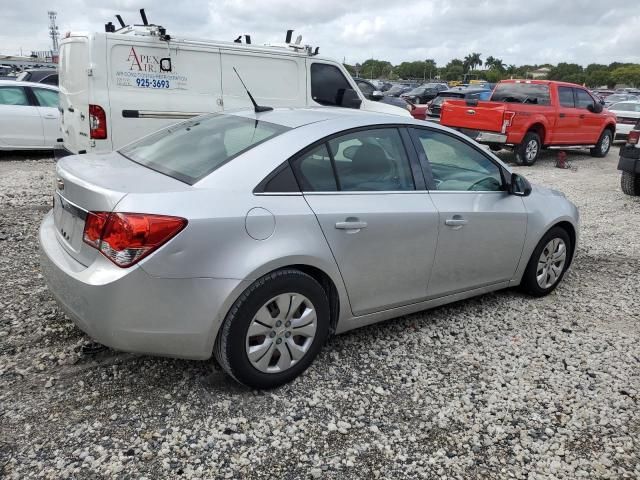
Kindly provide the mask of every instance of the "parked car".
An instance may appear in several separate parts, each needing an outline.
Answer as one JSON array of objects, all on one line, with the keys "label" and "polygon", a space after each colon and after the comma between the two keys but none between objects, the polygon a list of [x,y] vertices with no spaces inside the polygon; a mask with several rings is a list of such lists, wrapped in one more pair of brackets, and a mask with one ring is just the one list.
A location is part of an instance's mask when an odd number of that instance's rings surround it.
[{"label": "parked car", "polygon": [[461,100],[449,100],[443,105],[441,113],[441,124],[457,129],[496,150],[508,145],[514,149],[517,162],[524,165],[531,165],[537,160],[541,148],[560,146],[582,146],[590,149],[591,156],[606,157],[615,136],[616,126],[615,115],[609,112],[584,88],[575,84],[543,80],[503,80],[494,88],[490,101],[473,102],[472,106]]},{"label": "parked car", "polygon": [[[422,110],[424,111],[424,119],[439,121],[442,105],[446,100],[451,99],[478,100],[487,101],[491,96],[493,91],[481,87],[479,88],[471,86],[472,87],[458,87],[440,92],[433,100],[423,107],[418,105],[415,112],[418,113]],[[412,112],[412,116],[417,117]]]},{"label": "parked car", "polygon": [[616,139],[626,139],[629,133],[634,127],[640,119],[640,101],[624,101],[611,105],[608,110],[615,115],[617,124],[616,127]]},{"label": "parked car", "polygon": [[20,81],[26,81],[36,83],[41,83],[51,85],[58,86],[58,73],[56,69],[43,68],[41,69],[29,69],[25,70],[18,75],[16,79]]},{"label": "parked car", "polygon": [[[364,97],[341,62],[317,54],[317,50],[296,44],[273,46],[200,39],[196,41],[172,35],[168,43],[162,26],[154,25],[135,25],[115,32],[85,33],[68,33],[60,43],[60,99],[64,126],[62,138],[64,147],[70,153],[113,151],[160,128],[203,113],[242,108],[252,105],[241,79],[259,104],[287,107],[322,106],[373,111],[410,117],[409,112]],[[86,75],[89,68],[93,75]]]},{"label": "parked car", "polygon": [[439,92],[446,90],[449,88],[447,84],[443,83],[426,83],[408,92],[402,94],[401,97],[411,103],[416,104],[424,104],[436,97]]},{"label": "parked car", "polygon": [[622,171],[621,180],[621,187],[623,192],[628,195],[635,196],[640,196],[640,121],[638,121],[633,129],[628,133],[626,144],[621,148],[618,169]]},{"label": "parked car", "polygon": [[439,126],[405,117],[335,109],[280,109],[259,113],[249,110],[203,116],[163,129],[108,155],[67,156],[57,163],[53,210],[44,217],[39,234],[42,269],[51,292],[75,324],[100,343],[122,350],[197,359],[214,356],[232,378],[253,388],[269,388],[292,380],[310,365],[329,335],[484,293],[517,285],[536,297],[555,290],[572,261],[578,237],[578,210],[560,192],[532,185],[467,137]]},{"label": "parked car", "polygon": [[19,150],[50,149],[54,148],[60,135],[58,103],[58,88],[49,85],[11,80],[0,80],[0,150]]},{"label": "parked car", "polygon": [[393,85],[392,87],[385,92],[385,96],[387,96],[400,97],[402,94],[412,90],[412,89],[416,87],[413,87],[405,85]]},{"label": "parked car", "polygon": [[371,100],[380,102],[399,107],[410,111],[408,103],[404,100],[400,98],[392,96],[387,96],[382,92],[378,91],[372,83],[364,79],[354,77],[354,81],[365,97]]},{"label": "parked car", "polygon": [[610,107],[612,104],[625,101],[636,101],[640,100],[636,95],[625,93],[618,93],[607,96],[604,100],[606,107]]}]

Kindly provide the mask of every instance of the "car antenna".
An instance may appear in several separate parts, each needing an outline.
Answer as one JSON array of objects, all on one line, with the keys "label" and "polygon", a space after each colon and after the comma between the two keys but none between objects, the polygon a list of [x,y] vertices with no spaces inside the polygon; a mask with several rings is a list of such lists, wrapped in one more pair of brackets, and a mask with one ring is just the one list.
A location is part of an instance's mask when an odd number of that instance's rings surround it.
[{"label": "car antenna", "polygon": [[255,113],[259,113],[273,110],[273,107],[267,106],[262,106],[258,105],[251,93],[249,91],[239,74],[235,67],[233,67],[233,69],[236,74],[249,97],[254,107],[254,109]]}]

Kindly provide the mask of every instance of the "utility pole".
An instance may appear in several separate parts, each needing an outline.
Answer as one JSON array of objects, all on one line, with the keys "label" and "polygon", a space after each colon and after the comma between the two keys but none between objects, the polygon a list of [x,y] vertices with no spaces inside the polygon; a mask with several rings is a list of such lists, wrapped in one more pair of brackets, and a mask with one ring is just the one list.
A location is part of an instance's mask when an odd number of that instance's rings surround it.
[{"label": "utility pole", "polygon": [[58,27],[56,23],[57,12],[53,11],[47,11],[50,20],[49,27],[49,35],[52,41],[52,52],[53,56],[58,54],[59,46],[58,42],[59,34]]}]

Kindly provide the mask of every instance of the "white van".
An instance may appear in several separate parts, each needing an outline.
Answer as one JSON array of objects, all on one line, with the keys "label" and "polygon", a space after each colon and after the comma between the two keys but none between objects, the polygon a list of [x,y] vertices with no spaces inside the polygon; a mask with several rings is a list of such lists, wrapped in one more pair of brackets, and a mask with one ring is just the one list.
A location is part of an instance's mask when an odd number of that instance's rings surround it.
[{"label": "white van", "polygon": [[235,68],[258,104],[271,107],[330,106],[346,107],[409,116],[409,112],[402,108],[373,101],[363,95],[342,64],[334,60],[318,56],[312,48],[288,42],[279,46],[261,46],[245,43],[170,38],[162,27],[151,25],[126,26],[116,32],[108,28],[106,33],[68,33],[61,42],[59,64],[60,105],[64,148],[72,153],[111,151],[162,127],[199,114],[251,106],[250,100],[235,72]]}]

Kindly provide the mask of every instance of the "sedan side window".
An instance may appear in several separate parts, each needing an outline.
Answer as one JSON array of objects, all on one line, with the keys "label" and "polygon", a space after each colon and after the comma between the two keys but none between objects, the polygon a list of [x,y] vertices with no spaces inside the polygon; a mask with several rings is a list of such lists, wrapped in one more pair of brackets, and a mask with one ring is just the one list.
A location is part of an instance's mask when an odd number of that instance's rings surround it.
[{"label": "sedan side window", "polygon": [[16,87],[11,86],[7,87],[0,87],[0,105],[29,106],[29,102],[25,90],[21,87]]},{"label": "sedan side window", "polygon": [[415,130],[430,164],[437,191],[503,191],[503,181],[500,168],[481,152],[461,140],[450,135],[430,130],[417,129]]},{"label": "sedan side window", "polygon": [[34,93],[40,106],[47,107],[57,107],[59,102],[58,101],[58,92],[52,90],[40,88],[32,88]]},{"label": "sedan side window", "polygon": [[301,187],[302,191],[309,192],[317,191],[320,192],[337,191],[337,186],[330,156],[325,143],[319,146],[297,158],[292,163],[294,173]]},{"label": "sedan side window", "polygon": [[355,132],[329,140],[329,147],[334,158],[340,191],[399,191],[414,190],[415,186],[408,158],[398,130],[394,128],[382,128]]}]

